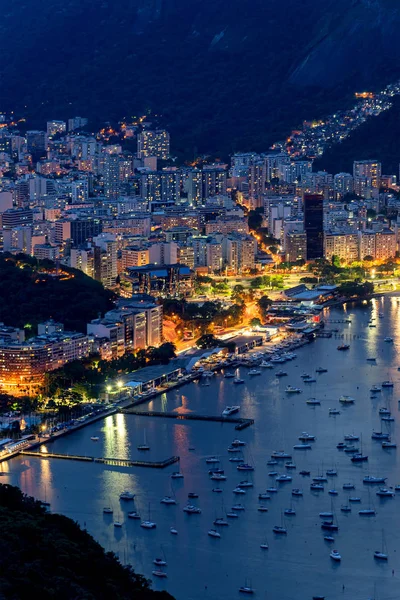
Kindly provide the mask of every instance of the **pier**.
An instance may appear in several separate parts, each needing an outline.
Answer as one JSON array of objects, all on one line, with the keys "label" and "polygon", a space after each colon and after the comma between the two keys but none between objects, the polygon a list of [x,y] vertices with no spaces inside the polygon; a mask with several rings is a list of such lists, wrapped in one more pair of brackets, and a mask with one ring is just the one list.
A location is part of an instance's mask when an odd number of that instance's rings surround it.
[{"label": "pier", "polygon": [[100,458],[88,456],[73,455],[45,452],[39,452],[27,450],[28,451],[21,451],[19,455],[45,459],[52,458],[68,460],[73,460],[83,462],[98,463],[112,466],[123,467],[142,467],[162,469],[175,463],[180,461],[180,456],[173,456],[163,461],[153,462],[155,461],[135,461],[123,459],[98,457]]},{"label": "pier", "polygon": [[190,420],[227,423],[235,424],[235,430],[241,430],[246,428],[253,424],[255,420],[251,419],[219,416],[203,415],[193,413],[183,414],[172,412],[143,411],[139,411],[129,408],[120,410],[124,414],[149,417],[157,417],[181,420]]}]

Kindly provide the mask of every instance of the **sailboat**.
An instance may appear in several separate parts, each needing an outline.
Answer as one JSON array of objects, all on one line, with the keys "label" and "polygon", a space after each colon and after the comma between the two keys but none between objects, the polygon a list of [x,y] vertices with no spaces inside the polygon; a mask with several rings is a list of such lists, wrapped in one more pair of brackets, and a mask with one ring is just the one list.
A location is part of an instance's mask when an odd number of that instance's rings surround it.
[{"label": "sailboat", "polygon": [[260,548],[264,550],[267,550],[269,547],[267,539],[267,538],[266,536],[264,543],[263,541],[260,545]]},{"label": "sailboat", "polygon": [[285,535],[287,534],[287,530],[284,526],[283,519],[283,515],[281,512],[281,525],[275,525],[273,528],[273,532],[277,534],[281,534]]},{"label": "sailboat", "polygon": [[378,560],[382,560],[386,561],[388,560],[388,556],[387,551],[385,547],[386,546],[384,538],[384,532],[382,529],[382,551],[378,550],[374,552],[374,558]]},{"label": "sailboat", "polygon": [[361,509],[358,514],[361,516],[375,516],[376,512],[376,510],[371,506],[370,491],[368,488],[368,501],[369,507],[365,509]]},{"label": "sailboat", "polygon": [[118,519],[116,521],[115,520],[113,524],[115,528],[120,528],[122,527],[122,523],[120,519],[120,515],[118,515]]},{"label": "sailboat", "polygon": [[150,520],[150,504],[149,502],[148,520],[142,521],[140,525],[143,528],[148,529],[152,529],[156,528],[156,523]]},{"label": "sailboat", "polygon": [[137,450],[142,451],[146,451],[150,450],[150,446],[147,444],[146,439],[146,430],[144,430],[144,443],[137,446]]}]

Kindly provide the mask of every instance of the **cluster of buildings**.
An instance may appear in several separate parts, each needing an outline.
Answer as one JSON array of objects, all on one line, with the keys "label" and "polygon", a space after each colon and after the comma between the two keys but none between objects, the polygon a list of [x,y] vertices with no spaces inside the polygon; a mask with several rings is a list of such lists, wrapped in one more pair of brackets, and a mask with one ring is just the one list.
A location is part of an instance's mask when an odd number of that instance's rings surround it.
[{"label": "cluster of buildings", "polygon": [[0,387],[3,391],[16,396],[36,394],[44,385],[46,373],[59,368],[69,362],[81,359],[98,352],[103,360],[117,359],[128,352],[160,345],[163,340],[163,317],[162,306],[154,303],[151,297],[135,295],[135,299],[120,300],[114,309],[87,324],[87,333],[64,331],[63,324],[50,320],[38,325],[38,335],[27,340],[23,329],[7,327],[0,323]]},{"label": "cluster of buildings", "polygon": [[[397,175],[383,175],[379,161],[355,161],[352,173],[313,172],[314,145],[320,126],[310,127],[314,135],[302,137],[302,153],[293,151],[293,141],[265,153],[235,153],[230,164],[215,163],[175,166],[171,159],[169,133],[148,123],[131,124],[121,123],[111,142],[104,129],[95,134],[86,132],[87,120],[80,117],[49,121],[44,131],[19,131],[18,124],[5,115],[0,115],[0,249],[5,252],[30,254],[40,260],[49,259],[83,271],[109,288],[119,290],[125,298],[133,293],[156,293],[160,295],[191,295],[194,273],[246,274],[260,269],[271,261],[255,236],[248,233],[247,210],[258,209],[262,214],[262,224],[276,241],[276,260],[294,261],[336,256],[347,262],[370,256],[375,260],[384,260],[395,255],[398,248],[399,208]],[[395,90],[389,88],[381,95],[363,98],[357,111],[374,114],[383,107]],[[333,121],[349,119],[338,113]]]}]

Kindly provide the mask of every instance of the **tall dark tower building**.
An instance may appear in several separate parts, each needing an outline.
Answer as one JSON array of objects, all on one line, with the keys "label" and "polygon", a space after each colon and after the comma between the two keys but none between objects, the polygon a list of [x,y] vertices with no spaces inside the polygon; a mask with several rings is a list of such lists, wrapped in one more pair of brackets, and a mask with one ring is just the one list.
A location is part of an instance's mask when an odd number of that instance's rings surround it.
[{"label": "tall dark tower building", "polygon": [[323,195],[319,194],[304,194],[304,222],[307,239],[307,260],[314,260],[323,257],[324,246],[323,231]]}]

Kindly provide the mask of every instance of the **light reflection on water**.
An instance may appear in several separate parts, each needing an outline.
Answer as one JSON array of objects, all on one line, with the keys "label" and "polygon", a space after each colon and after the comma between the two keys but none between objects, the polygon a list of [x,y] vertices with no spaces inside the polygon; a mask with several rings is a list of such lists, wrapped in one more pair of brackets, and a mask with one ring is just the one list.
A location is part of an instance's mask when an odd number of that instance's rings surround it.
[{"label": "light reflection on water", "polygon": [[[374,300],[371,304],[330,311],[328,318],[341,321],[350,316],[352,323],[327,324],[327,329],[338,328],[340,337],[318,341],[297,351],[299,359],[278,367],[288,371],[288,377],[278,379],[267,369],[258,377],[250,378],[244,368],[238,374],[247,380],[244,386],[235,386],[220,375],[211,378],[209,387],[201,381],[164,394],[142,409],[219,414],[227,404],[241,404],[241,416],[255,418],[255,425],[239,434],[227,424],[115,415],[56,442],[51,447],[58,452],[159,461],[173,455],[181,456],[181,463],[165,470],[116,468],[97,464],[26,457],[12,461],[4,470],[10,469],[11,475],[2,479],[20,485],[25,492],[51,501],[53,510],[62,512],[84,524],[107,550],[112,550],[147,576],[151,574],[153,558],[160,554],[162,545],[168,561],[168,580],[153,582],[156,589],[166,588],[180,600],[231,600],[239,597],[238,588],[248,577],[257,591],[257,597],[273,600],[307,600],[317,594],[325,594],[327,599],[344,598],[364,600],[372,595],[377,583],[377,598],[399,600],[400,559],[397,530],[400,524],[399,498],[380,500],[370,491],[378,515],[371,519],[359,518],[356,506],[349,515],[340,512],[340,504],[348,502],[348,494],[342,491],[343,481],[354,481],[364,504],[368,503],[367,489],[359,481],[368,473],[386,475],[391,486],[400,482],[400,469],[396,451],[383,452],[379,443],[371,441],[371,430],[381,428],[378,413],[379,406],[389,406],[397,422],[385,425],[400,448],[398,399],[400,395],[400,306],[395,297]],[[302,430],[314,433],[318,438],[311,451],[293,455],[298,469],[292,473],[293,484],[282,484],[277,495],[270,500],[268,513],[258,513],[257,494],[272,483],[265,463],[274,449],[291,450]],[[248,441],[243,457],[257,466],[253,476],[254,488],[238,499],[233,497],[232,490],[248,474],[238,473],[225,450],[235,436]],[[318,513],[331,508],[330,487],[337,487],[340,496],[334,500],[340,527],[335,543],[343,557],[341,565],[331,564],[328,547],[321,533]],[[369,463],[353,466],[346,455],[336,450],[336,443],[352,431],[362,434],[363,449],[369,456]],[[246,512],[222,531],[220,540],[208,539],[207,532],[216,517],[224,515],[235,500],[246,505]],[[297,474],[303,467],[315,474],[335,466],[340,475],[328,484],[324,493],[309,493],[309,483]],[[209,481],[204,457],[219,454],[228,479],[226,483]],[[272,526],[281,522],[281,511],[292,504],[298,515],[286,521],[289,536],[274,539]],[[182,512],[189,490],[198,492],[202,515],[188,517]],[[142,530],[138,522],[127,519],[127,512],[134,507],[145,519],[149,516],[158,523],[155,531]],[[338,399],[343,393],[356,397],[355,406],[340,407],[341,416],[329,418],[328,407],[339,406]],[[388,564],[374,563],[373,552],[381,546],[382,527],[385,531],[389,555]],[[316,384],[304,384],[299,376],[304,372],[313,373],[318,366],[328,367],[329,373],[318,375]],[[370,398],[370,387],[387,379],[393,380],[396,386]],[[124,524],[121,530],[113,527],[113,518],[102,515],[102,507],[110,504]],[[118,494],[125,489],[134,491],[137,495],[134,503],[120,503]],[[283,392],[288,383],[303,388],[303,394],[290,398]],[[135,447],[143,441],[144,431],[152,450],[143,456]],[[159,500],[166,494],[175,496],[179,506],[162,506]],[[308,397],[320,397],[322,406],[313,408],[304,403]],[[291,487],[303,487],[304,497],[291,499]],[[337,352],[336,348],[344,339],[352,346],[347,353]],[[170,473],[180,467],[185,480],[170,480]],[[266,537],[271,547],[263,553],[258,546]],[[171,526],[177,526],[180,535],[174,537],[168,532]],[[218,485],[224,489],[223,494],[213,494],[210,490]],[[385,335],[395,338],[394,345],[383,342]],[[369,356],[376,356],[377,364],[365,361]],[[99,443],[91,442],[90,436],[100,437]],[[368,327],[372,316],[377,328]]]}]

